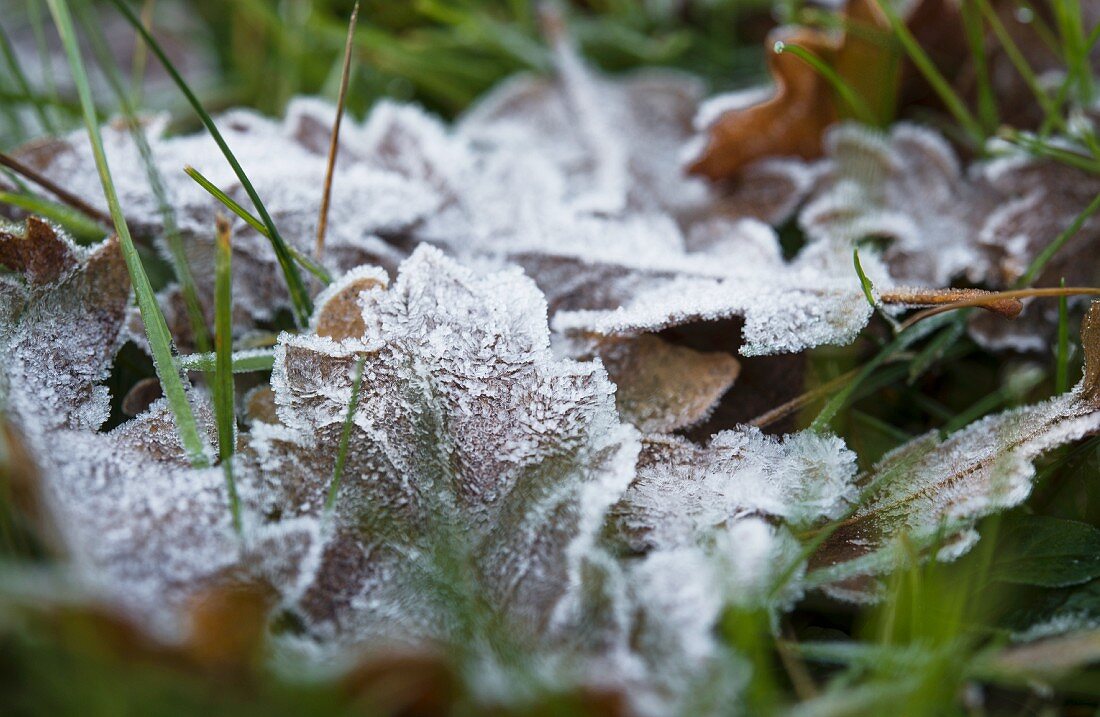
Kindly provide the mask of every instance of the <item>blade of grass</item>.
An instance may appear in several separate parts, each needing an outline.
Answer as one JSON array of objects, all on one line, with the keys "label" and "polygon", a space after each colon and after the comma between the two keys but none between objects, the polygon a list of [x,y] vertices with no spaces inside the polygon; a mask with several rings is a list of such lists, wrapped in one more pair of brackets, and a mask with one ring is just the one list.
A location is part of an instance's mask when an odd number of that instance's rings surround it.
[{"label": "blade of grass", "polygon": [[[139,106],[142,100],[144,92],[144,84],[147,62],[147,48],[145,43],[135,43],[131,61],[131,93],[134,106]],[[142,7],[141,18],[142,25],[147,31],[151,31],[154,17],[155,5],[155,0],[146,0]]]},{"label": "blade of grass", "polygon": [[19,208],[59,224],[80,243],[89,243],[101,240],[107,235],[106,229],[100,224],[90,220],[85,215],[66,206],[31,194],[0,191],[0,203]]},{"label": "blade of grass", "polygon": [[[1066,296],[1059,297],[1058,312],[1057,345],[1055,372],[1055,394],[1063,394],[1068,388],[1069,337],[1068,322],[1068,300]],[[1065,288],[1065,281],[1064,276],[1059,283],[1061,287]]]},{"label": "blade of grass", "polygon": [[325,511],[330,512],[334,507],[340,486],[353,424],[354,415],[357,410],[363,375],[364,358],[359,358],[353,370],[352,382],[352,391],[341,434],[333,474],[325,503]]},{"label": "blade of grass", "polygon": [[981,12],[975,0],[962,0],[961,9],[963,24],[971,59],[974,64],[978,93],[978,118],[987,135],[995,131],[998,124],[998,111],[989,71],[985,39],[985,30],[982,24]]},{"label": "blade of grass", "polygon": [[230,165],[254,206],[267,230],[267,234],[278,262],[282,270],[298,326],[303,326],[307,324],[312,313],[312,303],[287,244],[278,231],[267,209],[214,122],[153,36],[146,29],[123,0],[109,0],[140,35],[166,71],[187,99]]},{"label": "blade of grass", "polygon": [[872,309],[877,309],[878,306],[873,295],[873,284],[864,271],[860,262],[858,248],[853,248],[853,259],[856,272],[861,284],[861,287],[868,303]]},{"label": "blade of grass", "polygon": [[1086,156],[1077,152],[1056,145],[1028,133],[1020,132],[1004,127],[997,135],[1006,141],[1015,145],[1036,156],[1047,158],[1057,161],[1080,170],[1095,174],[1100,174],[1100,160]]},{"label": "blade of grass", "polygon": [[967,108],[963,101],[940,72],[902,20],[890,0],[874,0],[875,4],[883,11],[895,36],[913,63],[940,98],[944,105],[973,141],[980,143],[986,137],[980,125]]},{"label": "blade of grass", "polygon": [[47,103],[57,106],[61,102],[53,69],[50,52],[46,36],[44,20],[42,14],[42,6],[40,0],[26,0],[26,9],[34,37],[39,64],[42,71],[48,94]]},{"label": "blade of grass", "polygon": [[8,37],[2,26],[0,26],[0,53],[3,57],[11,75],[20,90],[31,98],[31,104],[42,128],[50,134],[57,134],[57,128],[46,111],[45,105],[41,100],[32,94],[32,89],[26,75],[21,66]]},{"label": "blade of grass", "polygon": [[181,377],[174,360],[170,334],[124,218],[111,176],[101,138],[90,87],[81,56],[72,20],[66,0],[47,0],[64,47],[83,110],[84,119],[97,168],[134,290],[152,354],[156,371],[173,414],[182,445],[191,463],[196,466],[207,466],[206,445],[197,426]]},{"label": "blade of grass", "polygon": [[357,23],[360,4],[357,0],[354,4],[349,22],[347,39],[345,47],[335,119],[330,138],[330,142],[322,200],[319,214],[316,238],[315,257],[318,262],[322,261],[331,196],[333,176],[339,145],[339,135],[345,107],[350,75],[355,30]]},{"label": "blade of grass", "polygon": [[[265,237],[269,237],[267,227],[259,220],[193,167],[184,167],[184,172],[228,209]],[[292,257],[301,265],[326,285],[331,283],[332,277],[325,268],[293,247],[289,246]]]},{"label": "blade of grass", "polygon": [[214,405],[219,447],[219,458],[224,472],[234,528],[239,535],[241,531],[240,505],[233,474],[233,457],[235,445],[235,430],[234,383],[232,365],[232,295],[231,230],[228,220],[219,214],[216,219],[215,290],[215,368],[213,380]]},{"label": "blade of grass", "polygon": [[1091,104],[1093,85],[1079,0],[1052,0],[1050,6],[1053,11],[1068,74],[1076,79],[1082,104]]},{"label": "blade of grass", "polygon": [[1036,280],[1042,271],[1054,256],[1069,240],[1073,238],[1083,226],[1100,208],[1100,194],[1098,194],[1061,234],[1060,234],[1046,247],[1032,261],[1024,275],[1016,282],[1016,286],[1023,287],[1028,286]]},{"label": "blade of grass", "polygon": [[862,123],[871,126],[877,126],[879,122],[875,114],[867,104],[845,80],[831,67],[810,51],[796,44],[777,41],[773,49],[776,54],[787,52],[794,55],[805,62],[816,72],[827,81],[833,90],[851,110],[855,118]]},{"label": "blade of grass", "polygon": [[[231,368],[234,373],[241,373],[263,371],[271,371],[274,365],[274,354],[269,350],[257,349],[232,352],[231,361]],[[216,370],[216,353],[204,353],[202,354],[190,354],[179,357],[178,364],[182,370],[209,372]]]},{"label": "blade of grass", "polygon": [[77,11],[100,67],[117,98],[128,127],[129,132],[141,158],[164,225],[163,238],[188,316],[196,348],[201,352],[210,351],[211,341],[203,309],[198,297],[198,292],[175,217],[175,212],[168,198],[163,179],[158,169],[135,106],[131,102],[106,42],[95,18],[90,17],[86,5],[79,5]]},{"label": "blade of grass", "polygon": [[1009,59],[1031,92],[1035,97],[1043,111],[1046,119],[1055,127],[1064,131],[1066,127],[1063,119],[1055,102],[1043,88],[1037,76],[1018,46],[1006,29],[988,0],[976,0],[980,5],[981,12],[985,17]]}]

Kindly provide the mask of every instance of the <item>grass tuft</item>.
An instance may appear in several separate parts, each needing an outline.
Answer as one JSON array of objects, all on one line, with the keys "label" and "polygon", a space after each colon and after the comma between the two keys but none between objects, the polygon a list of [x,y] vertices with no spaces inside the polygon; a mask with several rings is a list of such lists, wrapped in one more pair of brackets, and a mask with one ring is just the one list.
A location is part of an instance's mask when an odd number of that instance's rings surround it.
[{"label": "grass tuft", "polygon": [[198,429],[181,377],[174,360],[171,336],[151,285],[129,231],[112,180],[103,145],[90,87],[83,63],[67,0],[47,0],[67,56],[82,108],[85,125],[88,133],[96,165],[135,293],[157,373],[175,420],[183,448],[193,466],[202,467],[208,465],[207,446]]},{"label": "grass tuft", "polygon": [[152,35],[123,0],[110,0],[142,38],[188,101],[230,165],[253,204],[267,230],[267,236],[282,270],[290,297],[296,321],[300,327],[307,325],[312,312],[312,303],[287,244],[278,231],[267,209],[213,120]]}]

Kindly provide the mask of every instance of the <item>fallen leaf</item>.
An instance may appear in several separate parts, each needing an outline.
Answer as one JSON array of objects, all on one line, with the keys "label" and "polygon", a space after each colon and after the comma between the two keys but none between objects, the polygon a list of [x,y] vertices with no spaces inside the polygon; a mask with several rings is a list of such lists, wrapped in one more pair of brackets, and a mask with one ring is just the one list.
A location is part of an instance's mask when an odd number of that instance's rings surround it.
[{"label": "fallen leaf", "polygon": [[892,278],[899,283],[930,287],[947,286],[962,276],[975,283],[985,280],[990,270],[990,257],[977,238],[987,219],[1004,197],[985,180],[967,175],[949,144],[935,132],[912,124],[898,123],[885,135],[850,123],[830,129],[824,141],[828,165],[816,190],[799,214],[799,223],[811,242],[826,242],[847,248],[848,253],[857,242],[866,239],[886,239],[882,255]]},{"label": "fallen leaf", "polygon": [[597,352],[616,388],[616,404],[621,416],[644,433],[665,433],[693,426],[706,419],[718,401],[734,382],[740,370],[739,362],[728,354],[713,352],[704,353],[669,343],[651,335],[644,335],[634,339],[609,339],[598,343]]},{"label": "fallen leaf", "polygon": [[[867,495],[853,515],[835,526],[813,560],[816,570],[807,579],[840,597],[870,598],[859,578],[889,571],[899,559],[892,548],[895,539],[902,534],[917,553],[933,551],[938,559],[950,560],[969,550],[979,537],[974,527],[978,519],[1020,504],[1030,492],[1035,473],[1032,461],[1051,450],[1100,430],[1100,401],[1094,381],[1084,380],[1071,391],[1044,402],[991,415],[943,439],[935,431],[919,437],[888,454],[858,481]],[[1085,329],[1082,338],[1086,354],[1086,376],[1096,377],[1100,360],[1094,327]],[[1088,328],[1100,321],[1100,302],[1093,302],[1086,320]]]},{"label": "fallen leaf", "polygon": [[[795,156],[813,160],[822,154],[822,136],[827,128],[850,111],[835,95],[829,82],[800,57],[780,51],[784,43],[799,46],[833,67],[858,96],[886,106],[877,108],[881,116],[890,116],[899,65],[891,60],[889,50],[856,32],[848,32],[837,38],[822,30],[792,26],[778,28],[770,33],[764,45],[774,90],[770,95],[759,89],[712,98],[702,108],[696,122],[698,131],[704,134],[704,141],[692,153],[686,170],[716,181],[734,177],[754,163],[768,158]],[[871,0],[850,0],[845,7],[845,19],[867,31],[885,30],[886,19]]]},{"label": "fallen leaf", "polygon": [[[402,640],[448,637],[446,607],[434,604],[422,582],[440,574],[443,545],[467,555],[469,589],[534,633],[553,631],[568,614],[582,582],[583,569],[605,511],[632,477],[637,445],[633,430],[618,422],[612,385],[598,364],[556,360],[550,352],[544,300],[532,283],[515,270],[477,275],[424,246],[403,264],[392,289],[375,286],[359,294],[365,333],[340,341],[313,335],[280,337],[272,381],[281,426],[254,426],[243,482],[264,497],[267,515],[320,517],[350,396],[353,366],[362,359],[364,377],[333,525],[310,582],[294,601],[309,633],[337,644],[361,644],[373,635]],[[342,302],[345,289],[355,291],[361,278],[354,274],[333,287],[328,300]]]}]

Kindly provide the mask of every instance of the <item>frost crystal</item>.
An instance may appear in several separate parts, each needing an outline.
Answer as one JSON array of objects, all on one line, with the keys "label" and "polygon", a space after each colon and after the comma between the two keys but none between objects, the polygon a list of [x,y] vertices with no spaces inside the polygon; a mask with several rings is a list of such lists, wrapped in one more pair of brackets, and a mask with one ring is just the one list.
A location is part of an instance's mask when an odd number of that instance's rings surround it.
[{"label": "frost crystal", "polygon": [[805,432],[778,439],[763,434],[757,429],[741,428],[716,434],[707,446],[701,447],[679,437],[650,437],[645,441],[636,479],[612,513],[612,525],[631,550],[640,551],[696,544],[721,527],[748,515],[771,516],[798,525],[809,524],[820,518],[837,517],[854,497],[855,457],[839,439]]},{"label": "frost crystal", "polygon": [[[744,319],[742,354],[746,356],[795,352],[823,344],[845,344],[854,339],[872,314],[850,262],[850,254],[839,254],[824,246],[810,246],[789,265],[773,255],[757,260],[751,253],[736,262],[714,268],[712,259],[709,274],[728,272],[722,278],[678,277],[639,292],[623,306],[612,310],[561,311],[553,318],[554,329],[571,334],[594,334],[604,336],[630,336],[690,323],[740,317]],[[884,276],[876,262],[869,271],[877,277]],[[890,284],[883,278],[878,285]]]}]

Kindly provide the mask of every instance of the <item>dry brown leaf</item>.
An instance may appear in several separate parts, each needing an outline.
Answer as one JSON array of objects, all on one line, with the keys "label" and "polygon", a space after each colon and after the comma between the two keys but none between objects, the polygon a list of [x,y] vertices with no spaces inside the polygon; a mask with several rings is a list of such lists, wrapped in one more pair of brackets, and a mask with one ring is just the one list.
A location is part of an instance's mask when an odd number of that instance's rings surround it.
[{"label": "dry brown leaf", "polygon": [[[857,94],[887,104],[893,103],[893,92],[888,89],[897,83],[897,66],[883,47],[852,31],[838,39],[822,30],[800,27],[780,27],[769,34],[766,44],[769,70],[774,82],[774,93],[765,100],[758,99],[760,95],[716,98],[701,111],[700,130],[706,133],[705,143],[688,166],[688,171],[715,180],[732,178],[755,162],[769,158],[795,156],[811,160],[821,155],[823,131],[847,112],[827,80],[803,60],[790,53],[773,52],[779,42],[800,46],[834,67]],[[872,32],[886,28],[886,20],[871,0],[849,0],[844,17]],[[731,109],[722,105],[736,101]]]},{"label": "dry brown leaf", "polygon": [[765,101],[723,111],[703,129],[707,135],[706,143],[688,166],[688,171],[715,180],[729,178],[756,161],[772,157],[794,156],[811,159],[821,155],[821,135],[837,118],[831,88],[809,65],[791,53],[776,53],[771,50],[777,41],[796,44],[829,62],[834,62],[838,49],[834,41],[822,32],[810,29],[783,27],[770,33],[765,44],[770,72],[775,83],[775,93]]},{"label": "dry brown leaf", "polygon": [[740,363],[728,353],[698,351],[669,343],[653,335],[643,335],[634,339],[611,338],[598,342],[596,351],[617,387],[616,404],[621,416],[645,433],[665,433],[690,427],[706,419],[717,402],[735,381],[740,370]]}]

